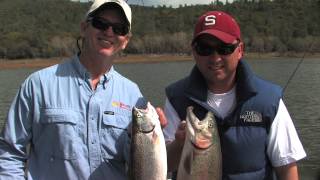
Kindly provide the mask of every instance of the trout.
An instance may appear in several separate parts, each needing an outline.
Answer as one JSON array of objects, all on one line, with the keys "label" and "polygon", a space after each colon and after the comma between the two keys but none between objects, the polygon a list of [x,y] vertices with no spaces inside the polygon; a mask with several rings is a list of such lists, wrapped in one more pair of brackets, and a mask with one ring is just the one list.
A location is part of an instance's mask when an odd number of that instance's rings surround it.
[{"label": "trout", "polygon": [[131,151],[130,176],[131,180],[166,180],[167,176],[167,160],[166,147],[165,142],[160,123],[158,116],[154,108],[148,103],[146,109],[139,109],[135,107],[133,109],[133,116],[131,142]]},{"label": "trout", "polygon": [[203,120],[200,121],[193,112],[193,107],[191,106],[187,108],[187,115],[186,119],[187,123],[186,132],[186,137],[179,165],[178,171],[177,180],[222,180],[222,156],[221,152],[220,139],[215,118],[212,112],[208,112]]}]

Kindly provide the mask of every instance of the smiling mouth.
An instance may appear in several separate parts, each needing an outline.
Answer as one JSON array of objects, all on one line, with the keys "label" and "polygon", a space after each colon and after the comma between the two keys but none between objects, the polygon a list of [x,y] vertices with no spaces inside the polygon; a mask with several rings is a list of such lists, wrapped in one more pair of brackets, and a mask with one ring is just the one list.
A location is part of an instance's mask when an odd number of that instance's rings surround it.
[{"label": "smiling mouth", "polygon": [[219,70],[223,68],[223,65],[210,65],[209,68],[211,70],[215,70],[213,71],[218,70]]},{"label": "smiling mouth", "polygon": [[97,39],[105,45],[106,45],[110,46],[113,45],[113,42],[110,41],[102,38],[99,38]]}]

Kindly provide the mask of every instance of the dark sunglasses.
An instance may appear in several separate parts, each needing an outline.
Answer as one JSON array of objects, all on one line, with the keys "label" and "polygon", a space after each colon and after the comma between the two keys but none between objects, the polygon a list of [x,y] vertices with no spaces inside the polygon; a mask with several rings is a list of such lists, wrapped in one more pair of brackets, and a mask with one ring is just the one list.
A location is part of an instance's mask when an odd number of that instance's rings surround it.
[{"label": "dark sunglasses", "polygon": [[102,19],[102,18],[97,17],[93,17],[88,19],[88,22],[91,22],[91,25],[95,28],[104,31],[108,29],[110,27],[112,27],[113,32],[117,35],[119,35],[123,36],[129,33],[129,29],[128,25],[120,23],[112,23]]},{"label": "dark sunglasses", "polygon": [[215,53],[216,52],[220,55],[228,55],[234,52],[235,50],[238,46],[240,42],[238,42],[235,44],[226,44],[222,43],[215,47],[212,46],[206,43],[199,41],[194,43],[194,48],[197,54],[201,56],[209,56]]}]

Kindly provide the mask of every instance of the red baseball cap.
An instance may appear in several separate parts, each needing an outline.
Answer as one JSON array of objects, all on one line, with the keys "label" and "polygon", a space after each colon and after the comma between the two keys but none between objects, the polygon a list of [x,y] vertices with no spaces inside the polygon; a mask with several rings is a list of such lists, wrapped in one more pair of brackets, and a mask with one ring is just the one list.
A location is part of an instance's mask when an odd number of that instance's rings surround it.
[{"label": "red baseball cap", "polygon": [[229,44],[233,43],[235,39],[241,39],[241,34],[239,26],[232,16],[226,13],[221,11],[209,11],[203,15],[199,18],[194,31],[194,35],[192,43],[193,43],[196,38],[203,34],[209,34],[219,39],[225,43]]}]

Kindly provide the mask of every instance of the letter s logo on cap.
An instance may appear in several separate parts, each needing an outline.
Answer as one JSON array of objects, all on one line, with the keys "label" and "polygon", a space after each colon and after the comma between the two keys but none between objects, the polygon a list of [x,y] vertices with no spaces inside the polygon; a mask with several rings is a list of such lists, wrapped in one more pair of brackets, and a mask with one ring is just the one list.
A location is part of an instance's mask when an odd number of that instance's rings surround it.
[{"label": "letter s logo on cap", "polygon": [[210,25],[214,25],[216,21],[214,20],[216,20],[216,16],[212,15],[209,15],[205,17],[205,24],[206,26]]}]

